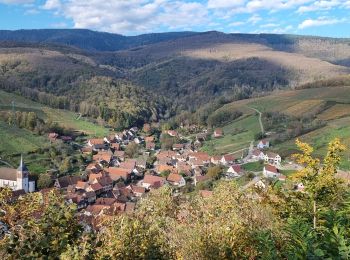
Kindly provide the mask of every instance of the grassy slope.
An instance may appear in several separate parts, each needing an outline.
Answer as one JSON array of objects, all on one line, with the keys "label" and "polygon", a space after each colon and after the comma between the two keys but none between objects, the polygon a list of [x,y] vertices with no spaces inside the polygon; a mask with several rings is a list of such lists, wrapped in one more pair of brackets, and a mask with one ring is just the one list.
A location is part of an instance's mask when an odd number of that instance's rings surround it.
[{"label": "grassy slope", "polygon": [[[43,106],[40,104],[27,99],[12,93],[8,93],[0,90],[0,110],[11,110],[12,108],[11,102],[15,101],[15,111],[24,111],[28,112],[31,111],[36,112],[38,116],[46,120],[49,119],[67,128],[82,131],[92,136],[102,136],[108,133],[108,129],[105,128],[87,121],[83,118],[76,120],[77,114],[69,111],[53,109]],[[48,141],[46,137],[38,136],[27,130],[10,126],[0,120],[0,155],[8,155],[20,153],[27,153],[35,150],[48,144]]]},{"label": "grassy slope", "polygon": [[254,139],[254,135],[260,131],[260,129],[258,121],[258,117],[254,114],[244,116],[236,120],[230,124],[223,127],[224,134],[224,138],[214,139],[214,138],[204,144],[202,150],[209,152],[211,154],[217,154],[230,153],[234,152],[243,148],[249,147],[250,142]]},{"label": "grassy slope", "polygon": [[55,122],[64,127],[84,132],[89,135],[94,136],[101,136],[105,135],[109,131],[105,128],[97,125],[87,121],[83,118],[77,120],[78,115],[72,112],[64,110],[53,109],[27,99],[12,93],[8,93],[4,91],[0,90],[0,110],[12,110],[12,101],[16,102],[15,103],[15,111],[32,111],[37,113],[39,117],[45,119],[49,119]]},{"label": "grassy slope", "polygon": [[14,126],[10,126],[0,120],[0,155],[7,155],[19,153],[26,153],[34,151],[37,149],[48,145],[48,141],[46,138],[35,135],[31,132],[27,130],[18,128]]},{"label": "grassy slope", "polygon": [[[207,142],[203,149],[213,153],[232,152],[236,150],[248,147],[249,140],[252,140],[254,133],[259,132],[259,127],[257,117],[249,112],[248,107],[253,107],[258,109],[263,112],[276,111],[292,115],[301,115],[309,113],[311,111],[318,111],[317,117],[327,122],[327,126],[304,135],[299,138],[302,140],[308,142],[315,147],[315,155],[320,156],[325,155],[328,142],[338,136],[349,149],[345,152],[341,167],[344,169],[350,169],[350,138],[350,87],[334,87],[332,88],[325,88],[309,89],[293,91],[282,91],[276,92],[269,96],[235,102],[225,105],[234,111],[238,109],[244,112],[248,117],[244,119],[236,121],[224,127],[229,134],[222,139]],[[291,140],[275,146],[273,149],[284,155],[288,155],[296,151],[295,140]],[[244,129],[248,129],[249,133],[241,133],[236,135],[232,135],[233,129],[241,127]],[[334,102],[324,110],[324,105],[330,102]]]}]

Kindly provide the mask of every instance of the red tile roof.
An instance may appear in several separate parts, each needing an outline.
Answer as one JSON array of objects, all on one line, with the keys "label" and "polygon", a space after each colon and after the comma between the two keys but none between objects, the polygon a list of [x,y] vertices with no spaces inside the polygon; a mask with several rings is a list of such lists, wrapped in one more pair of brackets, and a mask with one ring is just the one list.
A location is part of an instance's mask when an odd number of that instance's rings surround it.
[{"label": "red tile roof", "polygon": [[168,181],[171,182],[179,183],[183,177],[181,175],[173,173],[171,173],[167,178]]}]

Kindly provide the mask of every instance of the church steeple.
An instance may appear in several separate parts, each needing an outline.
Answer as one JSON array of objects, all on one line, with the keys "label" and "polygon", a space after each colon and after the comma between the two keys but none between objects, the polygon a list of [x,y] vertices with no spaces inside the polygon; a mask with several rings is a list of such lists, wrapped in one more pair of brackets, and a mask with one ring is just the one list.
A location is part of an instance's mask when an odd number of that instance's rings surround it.
[{"label": "church steeple", "polygon": [[18,166],[17,171],[24,172],[28,172],[28,168],[26,166],[23,161],[23,157],[21,154],[21,159],[19,167]]}]

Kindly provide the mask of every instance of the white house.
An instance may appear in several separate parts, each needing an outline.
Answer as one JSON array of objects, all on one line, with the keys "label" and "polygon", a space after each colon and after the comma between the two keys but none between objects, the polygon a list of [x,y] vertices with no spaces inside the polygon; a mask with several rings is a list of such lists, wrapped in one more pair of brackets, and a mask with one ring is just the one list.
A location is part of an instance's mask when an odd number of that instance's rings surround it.
[{"label": "white house", "polygon": [[278,170],[275,166],[271,165],[265,165],[263,171],[263,175],[268,178],[277,178],[281,175],[280,174]]},{"label": "white house", "polygon": [[166,182],[165,178],[157,176],[151,175],[145,175],[143,181],[141,183],[142,187],[146,188],[147,189],[154,188],[158,188],[163,186]]},{"label": "white house", "polygon": [[241,175],[243,172],[240,166],[241,165],[233,165],[232,167],[231,165],[227,171],[227,176],[230,177],[237,177],[241,176]]},{"label": "white house", "polygon": [[269,141],[264,139],[265,140],[260,140],[258,144],[257,143],[257,148],[260,149],[264,149],[269,148],[270,144],[269,145]]},{"label": "white house", "polygon": [[270,164],[277,165],[277,166],[281,164],[281,156],[275,153],[269,152],[268,151],[265,155],[265,159],[264,157],[265,162]]},{"label": "white house", "polygon": [[252,157],[252,159],[261,160],[265,160],[265,155],[261,150],[255,149],[252,153],[251,159]]},{"label": "white house", "polygon": [[20,165],[17,169],[2,167],[0,169],[0,187],[8,187],[15,191],[16,190],[24,190],[26,193],[35,191],[35,181],[29,181],[29,173],[28,169],[24,163],[23,162],[23,158],[21,157]]},{"label": "white house", "polygon": [[227,165],[228,165],[234,162],[235,160],[234,156],[233,155],[229,155],[230,154],[226,155],[223,155],[220,161],[222,163],[220,164]]},{"label": "white house", "polygon": [[186,182],[184,178],[180,174],[172,173],[167,177],[167,181],[171,184],[178,187],[182,187],[186,185]]}]

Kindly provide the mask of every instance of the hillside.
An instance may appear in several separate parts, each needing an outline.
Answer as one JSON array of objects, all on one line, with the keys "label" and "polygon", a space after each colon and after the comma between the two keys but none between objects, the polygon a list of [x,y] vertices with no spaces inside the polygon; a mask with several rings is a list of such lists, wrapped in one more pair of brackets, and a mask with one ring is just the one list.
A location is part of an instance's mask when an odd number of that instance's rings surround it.
[{"label": "hillside", "polygon": [[277,89],[294,88],[303,84],[330,79],[350,73],[346,60],[350,57],[349,40],[302,36],[259,34],[227,34],[216,32],[192,33],[188,32],[178,33],[151,34],[136,36],[126,36],[82,30],[22,30],[18,31],[0,31],[0,39],[7,40],[0,43],[0,88],[9,91],[16,91],[25,96],[55,108],[66,108],[96,118],[100,117],[113,126],[121,128],[133,124],[141,125],[144,121],[166,119],[184,110],[193,111],[206,104],[218,102],[226,103],[270,92]]},{"label": "hillside", "polygon": [[[214,154],[218,154],[236,151],[248,147],[250,143],[260,131],[257,114],[252,108],[262,112],[262,118],[265,131],[272,132],[268,137],[272,142],[273,146],[273,150],[286,157],[290,155],[296,151],[294,131],[300,127],[305,127],[305,129],[301,129],[297,137],[304,141],[311,143],[315,148],[315,155],[320,157],[325,155],[328,142],[338,136],[346,146],[350,147],[350,86],[343,87],[329,87],[298,90],[282,91],[277,91],[268,96],[238,101],[223,106],[218,110],[233,111],[242,111],[243,115],[239,118],[223,127],[225,133],[225,137],[221,139],[215,139],[206,143],[203,149]],[[344,169],[350,170],[350,163],[348,159],[350,156],[350,152],[348,149],[340,166]],[[290,134],[285,140],[285,134]],[[279,122],[279,117],[283,120]],[[306,128],[310,125],[309,129]]]},{"label": "hillside", "polygon": [[4,30],[0,30],[0,41],[19,42],[42,43],[53,43],[77,47],[83,49],[90,51],[115,51],[124,49],[128,49],[144,45],[170,40],[195,34],[194,32],[154,33],[128,37],[122,35],[102,32],[98,32],[84,29],[38,29],[36,30],[18,30],[14,31]]}]

